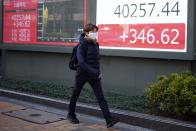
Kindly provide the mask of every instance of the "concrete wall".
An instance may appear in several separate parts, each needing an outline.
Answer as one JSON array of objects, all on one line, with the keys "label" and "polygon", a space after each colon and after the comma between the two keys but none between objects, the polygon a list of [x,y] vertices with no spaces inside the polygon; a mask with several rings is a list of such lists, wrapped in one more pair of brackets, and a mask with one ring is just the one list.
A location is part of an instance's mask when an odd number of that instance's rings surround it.
[{"label": "concrete wall", "polygon": [[192,71],[195,76],[196,76],[196,60],[192,62]]},{"label": "concrete wall", "polygon": [[[191,69],[191,64],[187,61],[164,60],[156,59],[133,58],[119,57],[109,57],[101,56],[101,65],[103,76],[103,89],[125,94],[130,95],[140,95],[144,92],[144,88],[151,82],[159,75],[167,74],[173,72],[179,72]],[[64,83],[69,86],[73,86],[74,76],[74,72],[69,70],[68,66],[69,56],[68,54],[52,53],[30,52],[8,51],[6,53],[6,57],[5,61],[6,65],[5,72],[5,77],[10,78],[25,79],[39,81],[47,81],[51,82]]]}]

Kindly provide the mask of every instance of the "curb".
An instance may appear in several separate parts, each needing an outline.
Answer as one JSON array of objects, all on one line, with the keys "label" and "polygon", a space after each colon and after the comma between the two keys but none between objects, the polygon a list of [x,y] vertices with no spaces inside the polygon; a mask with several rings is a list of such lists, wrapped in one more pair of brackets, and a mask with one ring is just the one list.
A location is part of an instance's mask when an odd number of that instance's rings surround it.
[{"label": "curb", "polygon": [[[121,121],[122,122],[136,126],[138,126],[150,129],[161,131],[196,131],[196,125],[195,123],[187,122],[169,118],[145,114],[134,112],[112,109],[111,108],[111,113],[114,115],[119,117]],[[49,106],[61,109],[63,109],[67,110],[69,102],[67,101],[58,100],[40,96],[32,95],[18,92],[2,89],[0,89],[0,96],[2,96],[30,102]],[[102,113],[100,109],[98,107],[86,104],[80,103],[78,101],[77,106],[77,112],[79,113],[100,117],[102,117]]]}]

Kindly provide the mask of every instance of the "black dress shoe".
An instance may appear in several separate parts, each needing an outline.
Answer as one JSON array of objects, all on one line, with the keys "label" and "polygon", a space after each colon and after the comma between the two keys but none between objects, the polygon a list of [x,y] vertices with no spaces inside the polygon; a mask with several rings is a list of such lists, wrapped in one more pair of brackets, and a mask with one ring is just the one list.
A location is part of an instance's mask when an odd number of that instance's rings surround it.
[{"label": "black dress shoe", "polygon": [[120,121],[118,117],[111,117],[113,118],[109,118],[106,123],[107,123],[107,128],[109,128],[113,126]]},{"label": "black dress shoe", "polygon": [[69,114],[68,113],[67,118],[72,124],[79,124],[79,120],[77,118],[75,114],[73,115]]}]

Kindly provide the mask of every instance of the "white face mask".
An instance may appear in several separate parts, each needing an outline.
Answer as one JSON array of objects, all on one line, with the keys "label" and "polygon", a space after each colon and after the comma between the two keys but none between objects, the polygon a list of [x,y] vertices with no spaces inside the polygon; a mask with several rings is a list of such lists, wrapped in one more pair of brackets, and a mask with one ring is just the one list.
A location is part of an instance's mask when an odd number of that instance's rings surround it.
[{"label": "white face mask", "polygon": [[88,37],[92,39],[97,39],[97,32],[89,32]]}]

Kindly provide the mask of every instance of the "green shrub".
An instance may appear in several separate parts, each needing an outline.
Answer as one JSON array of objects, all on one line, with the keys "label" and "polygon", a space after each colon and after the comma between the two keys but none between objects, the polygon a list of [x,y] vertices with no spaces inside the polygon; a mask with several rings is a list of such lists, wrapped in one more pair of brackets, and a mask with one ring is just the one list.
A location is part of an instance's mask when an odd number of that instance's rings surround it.
[{"label": "green shrub", "polygon": [[[64,100],[68,100],[69,102],[72,92],[73,88],[71,88],[64,83],[61,84],[49,82],[40,82],[25,80],[5,79],[0,79],[0,88],[10,90],[22,92],[32,94],[50,97],[50,98],[54,98]],[[142,96],[128,96],[123,94],[112,92],[105,91],[105,95],[106,99],[108,102],[109,106],[116,109],[120,109],[133,111],[142,112],[149,112],[145,105],[144,97]],[[83,89],[79,98],[78,101],[84,103],[93,104],[97,105],[98,104],[95,96],[92,89],[90,88],[83,88]]]},{"label": "green shrub", "polygon": [[146,102],[147,106],[151,108],[153,112],[154,111],[164,113],[172,114],[178,116],[188,116],[195,117],[196,115],[196,77],[194,76],[189,72],[184,72],[182,73],[173,73],[167,76],[161,76],[152,84],[148,86],[145,95]]}]

